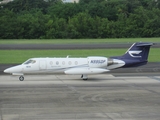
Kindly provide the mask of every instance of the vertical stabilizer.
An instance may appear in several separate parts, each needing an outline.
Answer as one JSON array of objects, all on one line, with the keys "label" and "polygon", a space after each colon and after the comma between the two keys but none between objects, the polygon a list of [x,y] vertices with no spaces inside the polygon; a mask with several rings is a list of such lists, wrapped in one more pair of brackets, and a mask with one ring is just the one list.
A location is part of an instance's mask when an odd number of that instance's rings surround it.
[{"label": "vertical stabilizer", "polygon": [[125,66],[125,67],[128,66],[139,66],[147,63],[148,62],[148,58],[150,47],[151,45],[152,47],[153,43],[149,43],[139,42],[138,43],[134,43],[126,52],[124,55],[115,57],[110,57],[112,58],[122,60],[126,63]]}]

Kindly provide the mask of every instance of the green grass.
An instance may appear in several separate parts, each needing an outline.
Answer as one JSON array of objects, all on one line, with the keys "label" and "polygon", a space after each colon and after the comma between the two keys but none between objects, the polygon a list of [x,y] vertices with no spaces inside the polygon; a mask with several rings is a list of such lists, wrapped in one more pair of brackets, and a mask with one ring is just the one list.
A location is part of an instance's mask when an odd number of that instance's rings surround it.
[{"label": "green grass", "polygon": [[[70,55],[72,57],[78,57],[97,56],[104,56],[108,57],[113,56],[118,56],[124,54],[124,52],[128,49],[91,49],[87,50],[0,50],[0,64],[4,64],[21,63],[30,58],[35,57],[65,57],[68,55]],[[160,42],[160,38],[122,38],[118,39],[27,39],[20,39],[16,40],[8,39],[2,39],[0,40],[0,44],[87,44],[110,43],[126,43],[143,42]],[[149,57],[149,61],[152,62],[159,62],[159,58],[158,58],[160,55],[159,50],[160,52],[160,48],[152,48]]]},{"label": "green grass", "polygon": [[0,39],[0,44],[84,44],[89,43],[87,44],[92,43],[96,44],[101,43],[127,43],[142,42],[160,42],[160,38],[118,38],[112,39],[108,38],[106,39]]},{"label": "green grass", "polygon": [[[114,56],[118,56],[124,54],[127,49],[91,49],[87,50],[85,49],[83,50],[0,50],[0,64],[12,64],[16,63],[18,64],[23,62],[30,58],[37,57],[67,57],[65,56],[70,55],[70,57],[79,57],[96,56],[103,56],[107,57]],[[149,57],[149,62],[160,62],[159,60],[160,52],[159,54],[160,48],[151,48],[150,54]]]}]

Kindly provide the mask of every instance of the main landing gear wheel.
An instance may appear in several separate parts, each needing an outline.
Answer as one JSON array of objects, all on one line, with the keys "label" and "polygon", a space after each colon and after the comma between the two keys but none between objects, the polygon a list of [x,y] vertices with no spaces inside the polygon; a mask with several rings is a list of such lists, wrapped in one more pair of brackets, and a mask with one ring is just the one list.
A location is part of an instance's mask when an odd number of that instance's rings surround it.
[{"label": "main landing gear wheel", "polygon": [[24,77],[22,76],[20,76],[19,79],[20,81],[24,81]]},{"label": "main landing gear wheel", "polygon": [[87,78],[83,78],[84,81],[87,81],[89,79]]},{"label": "main landing gear wheel", "polygon": [[81,77],[84,81],[88,80],[88,79],[87,75],[82,75]]}]

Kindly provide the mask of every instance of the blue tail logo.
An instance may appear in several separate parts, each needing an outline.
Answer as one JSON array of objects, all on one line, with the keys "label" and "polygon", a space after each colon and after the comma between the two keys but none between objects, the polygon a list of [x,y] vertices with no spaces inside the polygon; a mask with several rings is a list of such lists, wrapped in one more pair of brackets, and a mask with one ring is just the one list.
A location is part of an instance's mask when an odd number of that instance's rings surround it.
[{"label": "blue tail logo", "polygon": [[138,55],[143,51],[128,51],[128,52],[131,57],[138,58],[143,57],[141,56],[135,56]]}]

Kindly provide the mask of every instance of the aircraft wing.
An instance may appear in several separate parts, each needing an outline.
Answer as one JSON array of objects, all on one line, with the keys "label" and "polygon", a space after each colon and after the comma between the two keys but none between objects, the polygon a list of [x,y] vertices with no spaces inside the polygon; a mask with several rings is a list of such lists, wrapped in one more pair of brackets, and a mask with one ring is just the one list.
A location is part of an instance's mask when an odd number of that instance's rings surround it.
[{"label": "aircraft wing", "polygon": [[81,68],[72,68],[65,71],[63,72],[66,74],[78,75],[87,74],[87,75],[92,74],[98,74],[110,71],[111,70],[100,68],[94,68],[85,67]]}]

